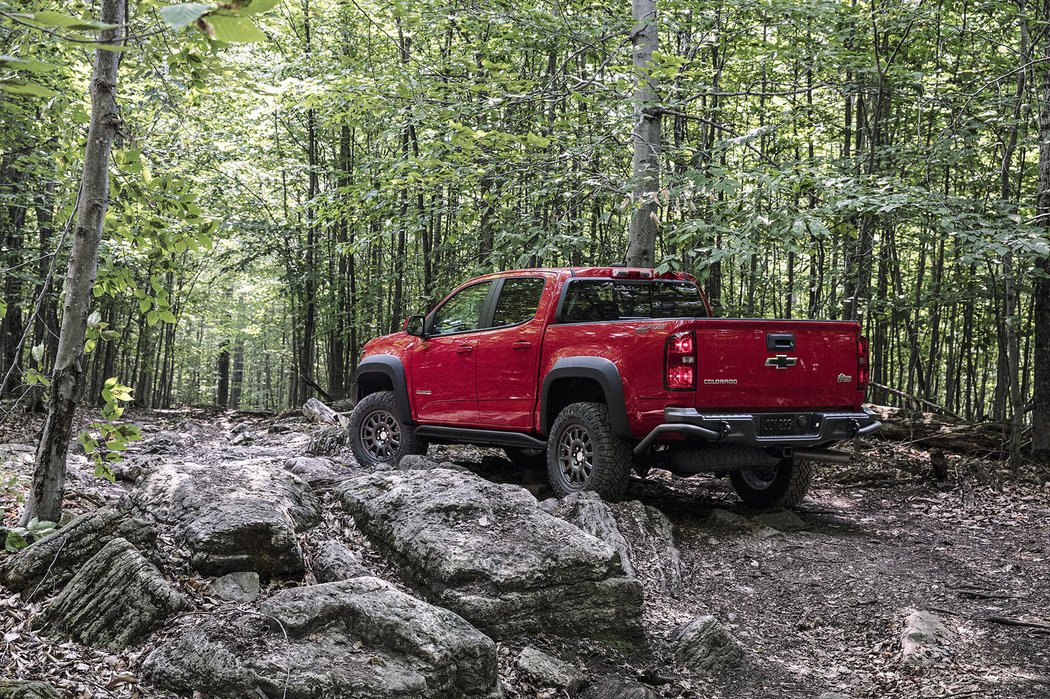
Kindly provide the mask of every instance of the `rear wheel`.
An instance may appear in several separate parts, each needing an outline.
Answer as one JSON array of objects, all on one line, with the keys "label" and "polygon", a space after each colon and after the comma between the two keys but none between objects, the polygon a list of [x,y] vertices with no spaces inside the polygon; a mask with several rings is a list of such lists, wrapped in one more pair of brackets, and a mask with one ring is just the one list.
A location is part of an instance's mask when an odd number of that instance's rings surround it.
[{"label": "rear wheel", "polygon": [[614,501],[621,499],[627,488],[633,465],[633,455],[629,444],[611,433],[607,407],[601,403],[582,402],[569,405],[555,419],[548,438],[547,467],[552,488],[559,497],[586,490],[596,491],[603,499]]},{"label": "rear wheel", "polygon": [[730,478],[734,488],[745,504],[760,509],[768,509],[778,507],[791,507],[800,504],[810,487],[815,470],[814,464],[807,462],[798,462],[786,457],[775,466],[769,467],[754,467],[731,472]]},{"label": "rear wheel", "polygon": [[359,401],[352,412],[349,421],[350,445],[357,462],[363,466],[377,466],[385,464],[397,464],[401,458],[410,454],[426,454],[427,444],[415,436],[413,428],[398,419],[395,395],[392,391],[382,391],[370,394]]}]

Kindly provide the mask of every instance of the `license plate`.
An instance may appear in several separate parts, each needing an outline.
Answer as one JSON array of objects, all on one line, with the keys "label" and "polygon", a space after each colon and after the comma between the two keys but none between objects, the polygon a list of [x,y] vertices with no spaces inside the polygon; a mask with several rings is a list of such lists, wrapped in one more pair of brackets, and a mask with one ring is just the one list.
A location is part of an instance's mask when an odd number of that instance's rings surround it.
[{"label": "license plate", "polygon": [[791,435],[795,433],[795,423],[794,416],[762,416],[760,419],[759,429],[761,435]]}]

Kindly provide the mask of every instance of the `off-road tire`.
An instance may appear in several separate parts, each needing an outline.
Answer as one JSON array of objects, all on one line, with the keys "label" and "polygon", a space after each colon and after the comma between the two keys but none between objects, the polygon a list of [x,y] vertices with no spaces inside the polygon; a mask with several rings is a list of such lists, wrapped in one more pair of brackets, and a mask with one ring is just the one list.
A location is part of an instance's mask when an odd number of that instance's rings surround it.
[{"label": "off-road tire", "polygon": [[[781,507],[793,507],[799,505],[809,490],[815,470],[814,464],[804,461],[798,461],[788,458],[781,460],[775,468],[775,475],[770,479],[763,479],[762,473],[770,474],[771,469],[748,469],[730,472],[730,478],[734,488],[744,503],[757,509],[769,509]],[[758,487],[764,480],[768,484],[763,487]]]},{"label": "off-road tire", "polygon": [[504,450],[509,460],[517,467],[523,469],[533,469],[537,470],[545,468],[547,463],[547,449],[515,447],[504,447]]},{"label": "off-road tire", "polygon": [[395,394],[391,391],[381,391],[367,395],[358,402],[351,413],[348,426],[350,447],[356,460],[361,466],[372,467],[384,465],[395,465],[405,456],[412,454],[425,455],[427,451],[427,443],[416,436],[413,427],[402,422],[399,417]]},{"label": "off-road tire", "polygon": [[547,461],[548,474],[553,490],[559,497],[586,490],[597,492],[604,500],[617,501],[625,494],[634,465],[632,449],[626,441],[613,435],[606,405],[592,402],[572,403],[562,410],[555,419],[548,438]]}]

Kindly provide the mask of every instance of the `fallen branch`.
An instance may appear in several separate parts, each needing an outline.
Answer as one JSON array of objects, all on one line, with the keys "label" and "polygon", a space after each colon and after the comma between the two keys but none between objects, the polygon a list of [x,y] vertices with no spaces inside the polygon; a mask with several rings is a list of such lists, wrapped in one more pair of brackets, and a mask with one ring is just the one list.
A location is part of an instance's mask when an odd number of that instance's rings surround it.
[{"label": "fallen branch", "polygon": [[979,620],[1003,625],[1030,628],[1050,632],[1050,624],[1039,622],[1032,622],[1006,617],[992,616],[982,618]]},{"label": "fallen branch", "polygon": [[903,398],[908,399],[927,406],[938,412],[956,419],[961,422],[965,422],[964,418],[953,412],[945,408],[926,399],[880,384],[871,381],[868,385],[880,389]]}]

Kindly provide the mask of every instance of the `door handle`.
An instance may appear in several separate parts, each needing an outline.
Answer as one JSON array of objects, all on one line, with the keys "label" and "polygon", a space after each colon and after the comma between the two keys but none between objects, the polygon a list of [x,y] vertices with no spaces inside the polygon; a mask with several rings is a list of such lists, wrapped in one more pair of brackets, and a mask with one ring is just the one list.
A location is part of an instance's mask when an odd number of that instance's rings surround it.
[{"label": "door handle", "polygon": [[468,354],[472,352],[472,346],[468,344],[464,344],[457,347],[456,353],[461,354]]},{"label": "door handle", "polygon": [[517,350],[529,348],[531,347],[531,342],[526,340],[520,340],[513,343],[513,349]]}]

